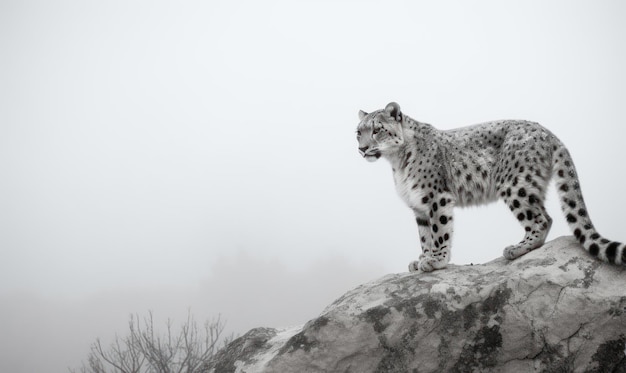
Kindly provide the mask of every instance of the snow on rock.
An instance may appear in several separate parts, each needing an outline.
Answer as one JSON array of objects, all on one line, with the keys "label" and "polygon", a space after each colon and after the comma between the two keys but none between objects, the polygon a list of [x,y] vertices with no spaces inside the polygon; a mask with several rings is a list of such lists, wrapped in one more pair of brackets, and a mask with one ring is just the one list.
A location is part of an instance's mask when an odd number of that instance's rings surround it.
[{"label": "snow on rock", "polygon": [[626,372],[626,269],[600,262],[588,255],[572,237],[561,237],[526,255],[513,261],[500,258],[482,265],[450,266],[446,269],[428,273],[406,273],[389,275],[351,290],[325,309],[320,316],[301,327],[284,330],[257,328],[240,337],[215,355],[210,372],[220,373],[233,372],[247,373],[264,372],[476,372]]}]

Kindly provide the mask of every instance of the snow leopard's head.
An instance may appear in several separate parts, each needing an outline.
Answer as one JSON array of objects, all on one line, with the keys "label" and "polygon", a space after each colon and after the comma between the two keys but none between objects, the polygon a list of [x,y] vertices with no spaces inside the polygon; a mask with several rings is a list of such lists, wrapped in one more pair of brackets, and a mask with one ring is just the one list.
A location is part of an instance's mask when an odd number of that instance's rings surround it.
[{"label": "snow leopard's head", "polygon": [[375,161],[381,157],[394,153],[404,142],[402,127],[403,116],[397,103],[391,102],[384,109],[373,112],[369,114],[363,111],[359,111],[359,116],[360,122],[357,128],[357,136],[359,152],[365,159],[371,162]]}]

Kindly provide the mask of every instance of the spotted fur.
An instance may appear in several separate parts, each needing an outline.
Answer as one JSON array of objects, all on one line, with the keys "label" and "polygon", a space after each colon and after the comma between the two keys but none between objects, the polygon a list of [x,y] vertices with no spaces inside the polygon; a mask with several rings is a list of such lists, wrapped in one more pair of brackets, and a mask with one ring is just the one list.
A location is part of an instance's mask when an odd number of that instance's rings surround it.
[{"label": "spotted fur", "polygon": [[499,199],[503,200],[524,228],[525,234],[523,240],[517,244],[505,247],[503,255],[511,260],[539,247],[544,243],[552,222],[544,206],[546,190],[551,178],[555,178],[563,212],[574,235],[590,254],[606,262],[626,265],[626,245],[603,238],[595,229],[590,219],[581,193],[579,180],[570,153],[557,137],[537,123],[519,120],[495,121],[447,131],[441,131],[428,124],[416,121],[402,113],[397,103],[389,103],[385,109],[369,113],[359,112],[360,122],[356,130],[360,154],[371,162],[385,157],[391,164],[397,192],[414,213],[418,228],[422,250],[419,260],[411,263],[408,269],[427,271],[444,268],[449,263],[453,229],[453,207],[485,204]]}]

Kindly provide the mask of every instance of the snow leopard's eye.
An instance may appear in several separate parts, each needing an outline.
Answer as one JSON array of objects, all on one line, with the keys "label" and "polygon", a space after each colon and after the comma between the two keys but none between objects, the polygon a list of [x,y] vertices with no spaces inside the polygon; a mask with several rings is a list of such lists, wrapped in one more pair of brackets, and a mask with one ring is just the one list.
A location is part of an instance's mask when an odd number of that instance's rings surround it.
[{"label": "snow leopard's eye", "polygon": [[379,128],[374,128],[372,133],[374,134],[372,135],[378,135],[376,134],[380,133],[381,129]]}]

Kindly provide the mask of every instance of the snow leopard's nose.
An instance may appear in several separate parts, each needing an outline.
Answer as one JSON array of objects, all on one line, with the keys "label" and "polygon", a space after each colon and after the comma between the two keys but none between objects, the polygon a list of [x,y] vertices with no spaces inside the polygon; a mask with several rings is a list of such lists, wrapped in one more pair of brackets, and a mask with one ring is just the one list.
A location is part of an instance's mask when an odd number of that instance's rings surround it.
[{"label": "snow leopard's nose", "polygon": [[368,146],[363,146],[365,147],[360,147],[359,150],[360,153],[363,157],[369,148]]}]

